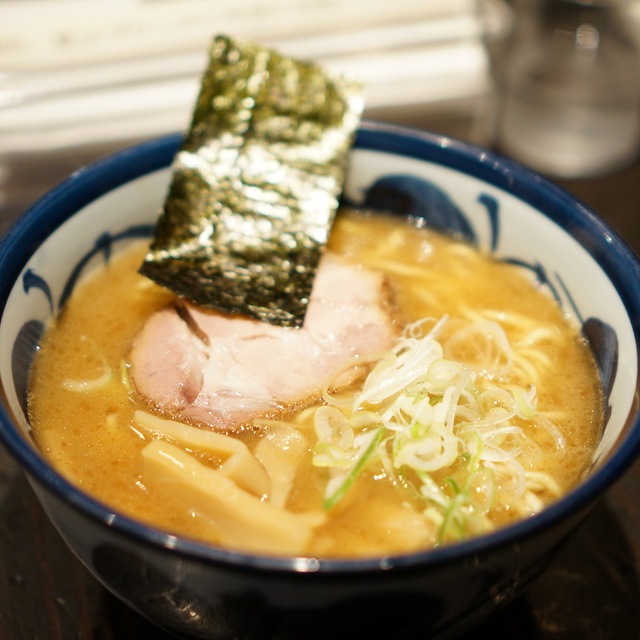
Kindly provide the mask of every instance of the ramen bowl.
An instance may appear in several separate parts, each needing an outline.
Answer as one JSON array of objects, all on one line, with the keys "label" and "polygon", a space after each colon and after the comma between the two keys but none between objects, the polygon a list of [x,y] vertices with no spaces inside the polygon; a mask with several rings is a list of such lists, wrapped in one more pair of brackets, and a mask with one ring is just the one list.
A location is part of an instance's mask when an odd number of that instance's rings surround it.
[{"label": "ramen bowl", "polygon": [[70,547],[103,585],[139,613],[171,632],[190,638],[282,638],[401,637],[450,638],[462,633],[523,592],[543,571],[598,498],[631,464],[640,449],[640,426],[635,398],[638,385],[638,340],[640,333],[640,266],[634,254],[605,223],[572,196],[527,169],[487,151],[437,135],[375,123],[364,123],[357,134],[344,193],[345,202],[422,219],[434,228],[461,236],[499,259],[516,262],[549,288],[565,311],[580,324],[593,349],[606,396],[606,424],[589,474],[574,490],[538,514],[484,536],[440,548],[413,553],[361,559],[268,556],[227,550],[177,536],[134,520],[79,490],[52,467],[32,444],[26,406],[29,367],[45,326],[62,306],[83,274],[131,239],[149,235],[165,197],[173,159],[182,141],[177,134],[128,149],[79,171],[42,198],[14,224],[0,243],[0,379],[4,394],[0,411],[0,440],[21,465],[48,516]]}]

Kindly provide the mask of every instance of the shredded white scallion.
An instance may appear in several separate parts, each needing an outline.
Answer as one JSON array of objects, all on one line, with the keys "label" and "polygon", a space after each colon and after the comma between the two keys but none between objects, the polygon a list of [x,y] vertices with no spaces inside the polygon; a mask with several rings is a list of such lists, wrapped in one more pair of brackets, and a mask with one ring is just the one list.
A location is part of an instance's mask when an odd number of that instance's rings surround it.
[{"label": "shredded white scallion", "polygon": [[[325,404],[315,410],[313,421],[318,440],[313,455],[313,465],[326,469],[329,475],[325,495],[325,508],[331,508],[341,500],[358,476],[374,461],[384,470],[384,475],[415,488],[415,494],[425,501],[424,517],[437,524],[442,542],[487,529],[489,521],[487,515],[499,493],[500,497],[519,501],[519,509],[538,511],[540,500],[536,491],[554,493],[557,482],[547,474],[537,475],[525,469],[518,460],[519,453],[538,447],[529,441],[521,425],[526,424],[545,431],[558,449],[564,447],[564,439],[553,422],[538,412],[535,385],[524,388],[512,384],[500,386],[497,381],[508,374],[514,359],[506,334],[497,321],[483,319],[454,333],[446,341],[457,351],[465,340],[471,339],[484,360],[471,365],[451,359],[438,338],[449,318],[430,318],[408,325],[390,352],[380,355],[358,391],[339,398],[325,391]],[[335,376],[353,367],[363,367],[362,361],[353,360]]]}]

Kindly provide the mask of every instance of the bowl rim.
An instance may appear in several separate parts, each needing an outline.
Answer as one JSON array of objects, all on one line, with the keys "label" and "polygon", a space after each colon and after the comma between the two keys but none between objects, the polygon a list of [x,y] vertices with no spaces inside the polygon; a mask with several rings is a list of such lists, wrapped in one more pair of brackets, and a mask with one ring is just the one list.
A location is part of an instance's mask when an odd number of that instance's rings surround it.
[{"label": "bowl rim", "polygon": [[[622,475],[640,453],[640,416],[637,411],[623,436],[623,443],[590,475],[561,499],[535,515],[486,535],[443,547],[381,557],[348,559],[269,556],[225,549],[174,535],[121,514],[98,501],[62,477],[28,443],[4,406],[0,406],[0,441],[19,463],[28,477],[92,519],[142,543],[206,562],[224,565],[236,569],[291,573],[362,573],[385,571],[391,568],[408,570],[435,566],[488,551],[532,536],[564,519],[565,515],[585,510]],[[600,264],[617,290],[628,312],[636,343],[640,345],[640,261],[622,238],[603,220],[564,189],[533,171],[492,151],[442,135],[402,126],[364,120],[356,135],[355,148],[400,155],[431,162],[466,173],[512,194],[535,208],[546,207],[542,213],[574,235],[580,229],[579,242]],[[12,224],[0,241],[0,315],[4,313],[8,296],[23,266],[48,235],[78,210],[112,189],[144,175],[169,166],[182,140],[182,134],[175,133],[131,146],[79,169],[40,198]]]}]

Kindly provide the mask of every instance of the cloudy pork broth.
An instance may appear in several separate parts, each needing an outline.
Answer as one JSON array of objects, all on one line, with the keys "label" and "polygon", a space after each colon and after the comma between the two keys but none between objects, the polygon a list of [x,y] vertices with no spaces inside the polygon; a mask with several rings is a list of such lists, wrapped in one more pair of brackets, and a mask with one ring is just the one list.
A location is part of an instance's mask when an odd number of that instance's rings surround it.
[{"label": "cloudy pork broth", "polygon": [[[536,513],[572,487],[587,471],[602,423],[602,401],[596,366],[587,345],[547,293],[535,287],[519,268],[492,260],[471,247],[394,218],[342,210],[335,224],[324,279],[309,307],[316,307],[307,335],[285,336],[259,325],[247,326],[236,337],[230,320],[174,300],[174,295],[137,274],[146,246],[129,248],[78,288],[45,338],[33,368],[29,409],[35,440],[49,461],[74,483],[120,512],[189,538],[254,552],[353,557],[405,552],[455,542]],[[338,338],[319,356],[324,320]],[[179,326],[180,345],[175,331],[154,348],[156,331]],[[273,364],[274,390],[257,378]],[[293,382],[285,380],[290,367],[305,367]],[[246,379],[251,381],[252,392],[237,393]],[[223,378],[232,370],[235,382]]]}]

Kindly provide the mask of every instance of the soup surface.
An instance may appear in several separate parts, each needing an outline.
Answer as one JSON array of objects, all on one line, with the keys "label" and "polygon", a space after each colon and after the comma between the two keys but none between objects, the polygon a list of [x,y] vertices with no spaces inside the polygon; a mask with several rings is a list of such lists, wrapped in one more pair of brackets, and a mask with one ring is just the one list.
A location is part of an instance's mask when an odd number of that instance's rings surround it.
[{"label": "soup surface", "polygon": [[[275,415],[262,416],[226,436],[199,422],[176,422],[143,399],[127,374],[132,342],[150,315],[172,303],[174,295],[136,273],[147,246],[132,246],[82,283],[45,337],[32,372],[29,408],[34,437],[42,452],[64,476],[114,509],[168,531],[215,544],[266,553],[349,557],[399,553],[450,543],[534,514],[572,487],[586,472],[602,426],[602,397],[596,367],[586,343],[546,292],[533,285],[520,268],[494,261],[466,245],[390,217],[340,211],[329,248],[349,261],[383,273],[391,294],[398,341],[392,353],[354,363],[357,379],[346,388],[335,388],[328,379],[325,399]],[[428,363],[397,386],[412,360]],[[372,389],[386,389],[383,397],[374,397]]]}]

